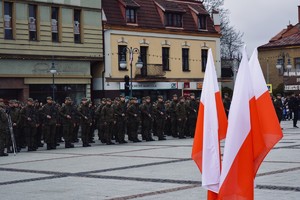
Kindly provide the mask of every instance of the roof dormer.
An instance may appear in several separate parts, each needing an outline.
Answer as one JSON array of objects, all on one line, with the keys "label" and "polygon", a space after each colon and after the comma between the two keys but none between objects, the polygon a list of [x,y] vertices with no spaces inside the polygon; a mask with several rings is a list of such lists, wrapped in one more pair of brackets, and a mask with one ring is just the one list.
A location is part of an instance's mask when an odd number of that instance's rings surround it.
[{"label": "roof dormer", "polygon": [[160,16],[163,23],[164,23],[165,27],[171,27],[182,28],[183,26],[183,16],[186,12],[178,3],[170,1],[156,0],[155,1],[155,3],[159,9]]},{"label": "roof dormer", "polygon": [[121,6],[121,10],[124,18],[125,19],[127,24],[137,24],[137,11],[140,7],[140,5],[133,0],[119,0]]},{"label": "roof dormer", "polygon": [[199,5],[194,5],[192,4],[188,6],[191,9],[193,18],[194,18],[195,23],[199,31],[203,31],[207,30],[207,22],[209,17],[210,17],[208,12],[202,7]]}]

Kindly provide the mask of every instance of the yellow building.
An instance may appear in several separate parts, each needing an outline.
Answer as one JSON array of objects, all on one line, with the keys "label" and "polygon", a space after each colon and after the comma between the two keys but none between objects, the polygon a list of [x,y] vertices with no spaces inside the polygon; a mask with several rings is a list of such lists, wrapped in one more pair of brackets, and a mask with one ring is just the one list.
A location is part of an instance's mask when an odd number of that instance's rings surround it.
[{"label": "yellow building", "polygon": [[[269,43],[263,45],[258,48],[259,57],[263,72],[268,84],[271,84],[273,89],[277,89],[277,92],[284,93],[300,93],[300,6],[298,6],[298,10],[299,20],[297,24],[293,25],[289,24],[286,28],[281,31],[272,38],[270,39]],[[281,83],[283,87],[279,87]]]},{"label": "yellow building", "polygon": [[[64,0],[32,0],[28,1],[14,0],[0,0],[0,97],[7,99],[13,98],[23,100],[29,97],[43,101],[48,96],[55,95],[55,100],[62,103],[66,96],[70,96],[78,102],[82,96],[91,97],[92,88],[92,76],[101,76],[98,74],[93,74],[94,69],[99,68],[103,61],[102,23],[101,6],[101,1],[97,0],[91,0],[87,1],[81,0],[74,1]],[[51,73],[55,67],[56,73]]]},{"label": "yellow building", "polygon": [[[102,88],[104,92],[99,96],[104,96],[113,97],[125,92],[125,78],[126,74],[132,82],[132,90],[133,96],[141,97],[144,96],[152,96],[155,100],[157,95],[164,95],[165,98],[171,98],[172,94],[182,95],[186,95],[193,92],[200,96],[201,91],[207,57],[208,49],[211,48],[214,56],[216,68],[219,78],[221,73],[220,66],[220,35],[216,30],[219,26],[217,14],[215,17],[215,23],[199,1],[193,1],[150,0],[148,1],[136,0],[103,0],[103,10],[105,50],[105,66],[102,79],[96,80],[98,86]],[[139,57],[139,55],[143,64],[141,69],[135,67]],[[133,55],[132,68],[130,64],[130,48],[132,48]],[[125,59],[127,66],[120,65]],[[129,84],[127,89],[131,89]]]}]

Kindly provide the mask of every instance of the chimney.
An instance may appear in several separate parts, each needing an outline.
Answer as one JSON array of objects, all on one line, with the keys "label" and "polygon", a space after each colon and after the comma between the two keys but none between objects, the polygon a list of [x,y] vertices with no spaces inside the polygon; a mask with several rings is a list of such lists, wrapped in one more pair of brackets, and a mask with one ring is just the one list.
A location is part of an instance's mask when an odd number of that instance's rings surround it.
[{"label": "chimney", "polygon": [[218,11],[213,9],[212,14],[212,16],[214,24],[215,29],[219,34],[221,30],[220,31],[220,26],[221,22],[220,15]]},{"label": "chimney", "polygon": [[298,23],[300,23],[300,4],[298,7]]}]

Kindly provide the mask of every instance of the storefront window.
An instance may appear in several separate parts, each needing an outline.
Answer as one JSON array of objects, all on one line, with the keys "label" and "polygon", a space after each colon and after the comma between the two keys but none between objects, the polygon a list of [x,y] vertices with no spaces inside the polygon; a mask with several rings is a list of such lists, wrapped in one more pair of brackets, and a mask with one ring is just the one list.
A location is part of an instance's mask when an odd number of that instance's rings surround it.
[{"label": "storefront window", "polygon": [[[65,96],[66,97],[71,97],[73,101],[77,104],[80,103],[81,98],[85,96],[86,94],[86,85],[72,84],[56,84],[54,90],[55,88],[55,101],[59,103],[64,103]],[[52,95],[53,88],[51,84],[43,85],[30,85],[29,89],[30,97],[38,100],[42,102],[45,102],[47,97]]]}]

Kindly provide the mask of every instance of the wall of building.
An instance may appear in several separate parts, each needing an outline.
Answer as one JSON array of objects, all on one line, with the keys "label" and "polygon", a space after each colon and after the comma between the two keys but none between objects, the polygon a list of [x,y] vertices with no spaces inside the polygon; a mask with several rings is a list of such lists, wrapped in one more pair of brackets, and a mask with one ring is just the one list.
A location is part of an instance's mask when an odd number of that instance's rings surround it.
[{"label": "wall of building", "polygon": [[[296,47],[292,48],[288,48],[275,49],[270,49],[260,50],[258,55],[261,66],[262,69],[267,83],[272,84],[273,89],[276,89],[279,84],[283,83],[283,81],[288,81],[288,77],[287,76],[284,80],[283,77],[279,72],[277,68],[276,69],[277,60],[282,52],[289,54],[291,63],[293,67],[290,71],[295,71],[295,58],[299,58],[300,52],[300,47]],[[287,57],[285,60],[285,65],[287,65]]]},{"label": "wall of building", "polygon": [[[140,48],[140,46],[148,46],[148,54],[147,58],[148,64],[162,64],[162,47],[170,47],[170,71],[166,71],[165,78],[203,78],[204,74],[201,70],[201,48],[212,48],[213,56],[216,61],[215,65],[220,77],[220,56],[216,47],[219,45],[219,38],[202,37],[174,35],[168,35],[148,33],[120,32],[113,32],[112,30],[110,34],[106,32],[106,41],[110,41],[110,47],[106,46],[106,77],[121,78],[130,73],[129,71],[120,71],[118,65],[118,45],[127,45],[127,47]],[[189,48],[189,67],[190,71],[186,72],[182,70],[182,48]],[[133,65],[137,62],[138,55],[134,55]],[[161,45],[166,41],[168,42],[169,46]],[[135,72],[135,65],[133,67],[133,72]],[[148,45],[143,44],[145,40]],[[125,42],[121,42],[123,37]],[[128,54],[127,56],[127,62],[129,59]],[[204,47],[204,45],[208,46]]]},{"label": "wall of building", "polygon": [[[14,40],[4,40],[4,30],[0,28],[0,54],[41,55],[50,56],[54,55],[74,57],[84,57],[88,59],[102,58],[103,51],[102,40],[101,6],[101,1],[84,1],[86,4],[81,1],[54,1],[56,0],[48,1],[27,1],[23,3],[18,0],[15,4],[15,29],[16,31]],[[70,5],[77,5],[79,6],[84,5],[88,7],[89,3],[91,8],[77,8],[82,10],[82,14],[84,34],[82,44],[75,44],[74,41],[73,18],[73,9],[78,7],[71,7],[67,5],[55,5],[61,7],[61,18],[62,22],[61,27],[61,42],[52,42],[51,33],[51,6],[54,4],[39,4],[40,2],[44,2],[51,3],[49,2],[60,3],[69,2]],[[37,3],[39,16],[39,41],[29,41],[28,18],[28,2]],[[0,27],[3,27],[3,0],[0,4]],[[98,7],[92,7],[94,6],[100,6]]]}]

